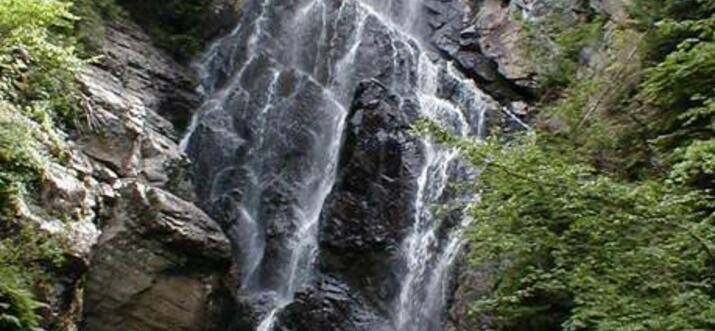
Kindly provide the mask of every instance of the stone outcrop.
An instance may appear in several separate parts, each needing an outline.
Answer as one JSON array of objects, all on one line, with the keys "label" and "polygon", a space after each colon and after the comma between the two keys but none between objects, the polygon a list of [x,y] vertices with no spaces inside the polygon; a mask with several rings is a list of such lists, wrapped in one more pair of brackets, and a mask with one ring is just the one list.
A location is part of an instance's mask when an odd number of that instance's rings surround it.
[{"label": "stone outcrop", "polygon": [[[615,22],[623,22],[628,19],[623,0],[594,0],[572,1],[550,0],[481,0],[476,2],[474,16],[460,33],[462,47],[467,44],[472,49],[477,49],[480,54],[491,61],[491,68],[496,69],[492,74],[500,76],[510,83],[518,91],[527,92],[521,96],[533,97],[541,93],[540,83],[537,79],[536,68],[544,63],[534,63],[534,57],[528,51],[528,44],[537,41],[530,40],[524,29],[525,22],[537,22],[543,20],[548,16],[557,12],[561,12],[575,22],[579,21],[579,16],[583,16],[596,11]],[[592,50],[584,49],[581,56],[588,57],[603,55],[602,50]],[[553,42],[545,36],[539,42],[553,49]],[[590,59],[584,58],[582,65],[587,68],[595,66]],[[467,63],[457,55],[457,60],[461,63]]]},{"label": "stone outcrop", "polygon": [[107,167],[121,177],[138,177],[150,183],[161,186],[170,181],[164,167],[168,164],[177,162],[182,158],[178,149],[178,139],[187,126],[193,111],[200,105],[200,96],[196,91],[197,81],[191,71],[151,45],[151,40],[139,27],[128,21],[110,23],[106,29],[107,40],[102,61],[84,71],[80,79],[88,98],[87,103],[92,131],[80,135],[78,144],[84,153]]},{"label": "stone outcrop", "polygon": [[[425,4],[428,13],[431,39],[433,45],[440,54],[454,62],[464,74],[478,83],[481,88],[499,100],[513,101],[533,98],[535,93],[534,86],[522,82],[522,73],[525,77],[529,76],[521,72],[515,74],[504,70],[504,61],[498,57],[504,54],[490,50],[493,46],[482,41],[496,34],[495,39],[502,43],[504,34],[495,29],[506,20],[510,20],[509,12],[498,11],[501,16],[493,14],[493,7],[499,8],[508,7],[508,1],[496,0],[486,0],[475,4],[471,1],[457,0],[427,0]],[[517,50],[516,44],[510,44],[510,51]],[[476,17],[477,23],[471,24]]]},{"label": "stone outcrop", "polygon": [[319,263],[321,272],[326,275],[298,293],[296,300],[279,315],[280,330],[311,330],[310,325],[322,325],[324,329],[349,330],[365,330],[390,324],[378,317],[389,308],[384,306],[393,298],[398,288],[397,277],[390,271],[400,244],[410,227],[414,211],[412,201],[417,190],[416,181],[422,165],[421,144],[408,130],[410,121],[398,106],[398,100],[387,88],[377,81],[366,81],[359,85],[349,112],[336,183],[324,206],[319,229],[320,252]]},{"label": "stone outcrop", "polygon": [[297,294],[296,300],[280,312],[278,322],[275,326],[275,331],[303,331],[326,330],[357,331],[367,330],[380,331],[388,331],[393,330],[390,326],[390,322],[377,316],[369,309],[369,305],[347,286],[334,279],[324,277]]},{"label": "stone outcrop", "polygon": [[524,51],[524,46],[525,41],[519,23],[513,20],[522,10],[527,11],[531,8],[519,1],[510,2],[501,0],[483,0],[479,5],[472,26],[464,30],[473,32],[473,40],[479,47],[485,56],[491,59],[497,64],[499,73],[504,77],[520,87],[537,88],[536,83],[533,79],[535,73],[530,70],[532,66],[531,59]]},{"label": "stone outcrop", "polygon": [[457,271],[458,276],[455,280],[455,290],[445,330],[450,331],[475,330],[484,330],[488,329],[490,321],[489,316],[482,315],[482,316],[471,317],[470,312],[472,304],[488,295],[493,289],[488,278],[494,267],[487,265],[480,268],[475,268],[470,265],[466,261],[462,261]]},{"label": "stone outcrop", "polygon": [[63,146],[67,156],[62,164],[49,164],[38,197],[37,205],[20,206],[21,217],[65,244],[65,262],[54,270],[49,284],[38,291],[39,298],[50,306],[42,311],[46,329],[62,331],[89,330],[204,330],[217,329],[224,319],[222,315],[231,260],[230,245],[220,226],[192,203],[193,193],[185,168],[189,162],[179,147],[179,141],[202,97],[197,91],[198,80],[191,69],[177,62],[167,53],[155,47],[141,28],[129,20],[120,19],[106,24],[106,36],[100,60],[84,69],[78,78],[83,95],[86,118],[80,131],[56,134],[67,136]]},{"label": "stone outcrop", "polygon": [[[453,63],[460,72],[473,81],[490,96],[481,101],[490,103],[489,109],[502,109],[502,112],[489,112],[486,117],[486,135],[491,132],[524,130],[529,108],[528,103],[534,99],[539,92],[539,87],[534,78],[535,73],[531,71],[531,59],[524,53],[520,43],[525,42],[518,26],[513,20],[514,11],[521,9],[508,1],[496,0],[471,1],[461,0],[425,0],[425,9],[429,22],[426,33],[436,53]],[[472,127],[476,126],[472,118],[468,118]],[[500,102],[503,106],[496,105],[496,101]]]},{"label": "stone outcrop", "polygon": [[341,153],[337,180],[332,193],[327,199],[322,216],[320,233],[321,261],[325,272],[337,274],[356,289],[361,291],[367,296],[381,296],[383,301],[395,288],[372,288],[371,284],[389,284],[391,256],[398,251],[398,247],[412,223],[417,182],[423,162],[422,146],[415,136],[409,133],[409,120],[398,106],[398,99],[376,80],[359,84],[348,118],[344,144]]},{"label": "stone outcrop", "polygon": [[103,60],[83,73],[80,78],[87,96],[93,130],[81,135],[77,145],[95,164],[98,181],[109,182],[100,218],[102,234],[92,251],[85,289],[83,330],[212,330],[223,320],[221,313],[225,306],[226,281],[231,262],[230,244],[219,225],[190,202],[168,192],[172,190],[189,199],[191,187],[179,187],[189,181],[181,167],[189,163],[179,148],[179,140],[187,126],[193,112],[201,103],[201,96],[196,92],[197,80],[190,69],[176,62],[167,54],[153,46],[150,39],[139,27],[128,21],[118,21],[107,26],[107,38]]},{"label": "stone outcrop", "polygon": [[230,244],[217,224],[192,204],[184,201],[167,192],[139,184],[131,184],[120,191],[120,196],[103,228],[103,233],[92,256],[92,261],[86,285],[84,330],[213,330],[222,319],[221,312],[226,305],[223,279],[231,262]]}]

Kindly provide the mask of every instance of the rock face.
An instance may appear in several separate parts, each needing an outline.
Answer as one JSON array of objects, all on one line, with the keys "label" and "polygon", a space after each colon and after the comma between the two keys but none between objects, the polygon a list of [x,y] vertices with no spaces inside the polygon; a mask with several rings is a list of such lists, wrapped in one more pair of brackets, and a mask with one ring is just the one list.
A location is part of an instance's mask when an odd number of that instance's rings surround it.
[{"label": "rock face", "polygon": [[95,165],[95,174],[106,189],[100,219],[102,234],[92,252],[85,288],[83,330],[214,330],[223,320],[222,311],[226,306],[224,293],[231,261],[230,244],[219,225],[190,202],[167,191],[172,190],[190,199],[192,189],[179,185],[188,181],[180,167],[188,162],[179,149],[179,138],[187,126],[193,110],[200,104],[200,96],[196,91],[197,80],[189,69],[177,63],[168,55],[151,45],[151,40],[133,22],[113,22],[107,29],[106,56],[102,63],[90,68],[80,77],[89,101],[93,123],[97,130],[82,135],[77,144]]},{"label": "rock face", "polygon": [[374,312],[365,307],[371,307],[348,287],[333,278],[322,278],[297,294],[295,301],[280,312],[274,331],[302,331],[325,330],[358,331],[366,330],[383,331],[392,331],[389,321],[376,316]]},{"label": "rock face", "polygon": [[102,61],[86,68],[78,78],[84,97],[88,125],[80,132],[70,133],[65,145],[68,158],[61,164],[49,164],[36,206],[21,206],[21,217],[67,244],[65,263],[53,272],[52,284],[37,295],[51,306],[43,311],[47,329],[62,331],[87,330],[198,330],[218,329],[224,319],[222,312],[231,262],[230,244],[218,224],[192,204],[193,190],[184,170],[188,160],[179,150],[179,140],[193,112],[201,102],[201,95],[197,91],[198,79],[191,69],[176,62],[169,55],[153,46],[149,37],[132,21],[120,20],[108,23]]},{"label": "rock face", "polygon": [[230,244],[216,223],[190,203],[184,201],[167,192],[137,184],[131,184],[120,192],[121,199],[117,200],[94,252],[86,286],[84,330],[214,330],[218,326],[211,324],[222,320],[220,310],[227,306],[222,293],[227,293],[222,280],[230,263]]},{"label": "rock face", "polygon": [[[433,217],[432,205],[457,196],[447,188],[448,179],[459,177],[460,168],[451,166],[457,156],[408,132],[411,124],[422,115],[438,121],[461,135],[482,135],[502,120],[498,103],[477,87],[475,81],[504,82],[494,63],[480,55],[474,43],[462,45],[462,41],[476,36],[463,32],[469,16],[467,1],[456,0],[394,1],[341,1],[295,0],[268,2],[249,0],[241,27],[212,45],[200,66],[206,77],[202,85],[208,96],[188,141],[198,204],[227,229],[234,248],[234,261],[241,267],[240,280],[233,293],[235,302],[231,330],[275,330],[435,330],[442,322],[454,252],[458,247],[461,214]],[[464,65],[455,65],[443,60],[463,58]],[[518,96],[509,85],[499,93]]]},{"label": "rock face", "polygon": [[[280,20],[264,23],[262,2],[252,1],[247,21],[256,23],[257,42],[248,28],[229,35],[227,44],[210,49],[199,76],[152,45],[149,37],[132,22],[115,22],[108,26],[104,60],[81,75],[95,130],[77,137],[78,159],[84,159],[86,179],[58,170],[55,185],[48,186],[46,195],[84,203],[94,211],[87,224],[99,223],[102,233],[79,227],[75,236],[89,238],[79,248],[86,273],[83,314],[77,298],[73,316],[83,315],[82,330],[250,330],[274,312],[276,331],[322,330],[396,330],[395,303],[406,285],[400,283],[408,267],[402,245],[414,227],[419,177],[427,162],[423,142],[409,132],[410,125],[419,115],[418,103],[432,106],[447,123],[476,135],[507,120],[499,111],[485,116],[486,110],[500,108],[488,95],[463,94],[465,89],[478,92],[474,81],[497,98],[512,101],[529,95],[528,85],[519,84],[483,46],[481,32],[470,26],[471,2],[464,0],[427,0],[417,8],[429,21],[421,32],[433,43],[434,52],[453,62],[456,70],[440,61],[427,71],[418,63],[425,58],[415,54],[424,50],[398,31],[390,31],[380,16],[353,17],[362,11],[338,4],[322,5],[323,14],[335,20],[333,29],[325,23],[305,29],[299,43],[276,31],[290,31],[290,25]],[[179,140],[190,125],[192,113],[200,108],[203,113],[187,146],[192,163],[180,151]],[[315,29],[326,29],[324,38],[342,46],[332,50],[317,44],[318,56],[306,55]],[[460,222],[461,213],[440,220],[435,236],[445,243]],[[303,1],[288,1],[275,6],[276,15],[291,16]],[[226,30],[226,22],[237,18],[218,9],[216,31]],[[436,91],[415,91],[423,86],[419,79],[433,79]],[[459,286],[455,307],[464,307],[468,297]],[[454,198],[448,188],[434,202]],[[199,82],[210,98],[207,103],[197,91]],[[55,208],[65,210],[76,208],[59,200]],[[440,114],[457,108],[469,110],[458,115]],[[446,270],[436,254],[430,264]],[[446,251],[447,244],[435,242],[433,249]],[[314,260],[317,269],[302,274]],[[324,179],[335,169],[335,182]],[[429,93],[431,103],[423,100],[421,93]],[[315,241],[302,241],[307,235],[315,235]],[[265,43],[267,48],[256,48],[255,42]],[[282,54],[299,54],[288,60]],[[457,329],[469,325],[456,321]],[[232,242],[220,230],[225,228]]]},{"label": "rock face", "polygon": [[[481,88],[488,92],[497,99],[509,101],[533,98],[535,92],[529,84],[519,82],[529,75],[520,72],[514,73],[503,68],[512,69],[504,64],[508,62],[499,57],[511,56],[509,51],[514,51],[518,50],[515,44],[510,44],[507,52],[503,46],[501,52],[493,52],[493,46],[484,41],[492,38],[499,42],[508,41],[506,34],[498,30],[503,27],[505,21],[510,22],[509,10],[500,10],[509,7],[508,1],[498,0],[486,0],[479,2],[475,5],[473,1],[457,0],[428,0],[424,2],[429,15],[432,44],[442,55],[452,60],[469,77],[477,82]],[[470,24],[475,15],[472,11],[476,11],[476,24]]]},{"label": "rock face", "polygon": [[169,181],[165,166],[181,159],[177,141],[187,125],[192,113],[200,103],[200,96],[196,92],[197,80],[189,69],[173,61],[169,56],[152,46],[150,38],[131,22],[112,22],[106,29],[107,38],[104,59],[98,65],[91,67],[82,74],[80,81],[89,97],[88,104],[91,109],[90,120],[96,130],[82,135],[77,143],[85,154],[104,165],[121,177],[138,177],[152,184],[163,186]]},{"label": "rock face", "polygon": [[492,266],[484,266],[480,268],[475,268],[463,260],[457,271],[458,277],[456,280],[455,292],[451,303],[446,331],[481,330],[488,330],[491,322],[488,316],[484,316],[470,317],[470,309],[472,304],[487,295],[493,290],[490,286],[488,279]]},{"label": "rock face", "polygon": [[[423,164],[422,147],[416,137],[408,132],[410,128],[407,115],[400,110],[397,98],[377,81],[368,81],[359,85],[349,114],[336,184],[327,200],[321,219],[320,238],[322,269],[328,273],[337,275],[377,303],[389,298],[390,291],[394,293],[396,284],[390,272],[390,266],[401,242],[410,228],[415,211],[413,203],[417,188],[416,182]],[[387,288],[372,288],[371,284],[381,284]]]},{"label": "rock face", "polygon": [[[70,162],[51,166],[41,196],[51,221],[25,211],[43,229],[71,242],[69,258],[46,297],[52,305],[49,329],[98,331],[107,330],[251,330],[274,311],[276,331],[353,330],[391,331],[396,329],[395,303],[406,286],[400,283],[408,270],[403,244],[414,228],[420,176],[428,161],[425,143],[408,131],[425,107],[448,125],[477,136],[507,122],[498,104],[478,89],[477,84],[498,99],[512,101],[528,98],[533,90],[521,63],[508,52],[516,47],[506,20],[519,1],[427,0],[401,3],[395,7],[425,19],[414,34],[432,46],[419,45],[414,36],[394,27],[380,1],[270,1],[273,16],[266,14],[263,1],[246,1],[246,27],[230,35],[225,44],[209,49],[205,65],[197,73],[155,46],[140,26],[127,20],[108,23],[104,58],[79,76],[88,111],[89,130],[69,137]],[[216,0],[204,21],[205,37],[230,30],[244,1]],[[460,319],[473,295],[470,285],[479,284],[481,274],[464,273],[460,278],[450,328],[460,330],[478,325]],[[458,212],[438,220],[431,249],[444,252],[463,215]],[[199,108],[203,114],[188,145],[190,162],[178,145]],[[447,188],[434,188],[435,196],[428,203],[453,201],[458,194]],[[157,15],[147,11],[155,3],[125,0],[133,14]],[[448,256],[434,255],[424,269],[447,268]],[[412,282],[420,288],[443,279],[425,273]],[[456,165],[445,170],[450,178],[464,177]],[[219,92],[206,102],[196,88],[202,83],[203,93]],[[77,220],[66,225],[57,219],[68,214]],[[368,2],[383,14],[377,15],[364,7]],[[431,170],[438,178],[441,165],[434,163]],[[297,272],[315,264],[315,270]]]},{"label": "rock face", "polygon": [[[499,73],[515,84],[527,88],[537,88],[536,83],[533,79],[535,72],[530,72],[531,62],[523,47],[524,40],[519,23],[514,21],[514,17],[520,15],[522,11],[535,12],[539,10],[533,4],[522,1],[515,1],[510,2],[499,0],[483,0],[479,5],[472,26],[468,29],[475,32],[472,39],[482,51],[484,55],[490,58],[497,64]],[[544,3],[548,1],[540,1]]]},{"label": "rock face", "polygon": [[335,186],[326,201],[320,221],[319,238],[320,254],[318,261],[321,276],[298,291],[294,301],[279,313],[275,330],[295,331],[324,330],[393,330],[390,321],[385,318],[390,308],[385,305],[394,298],[398,289],[398,276],[394,274],[391,267],[399,257],[399,245],[409,230],[414,209],[412,204],[417,188],[416,181],[423,163],[421,143],[408,132],[410,121],[405,113],[400,110],[397,97],[378,81],[371,80],[359,84],[347,118],[347,124]]}]

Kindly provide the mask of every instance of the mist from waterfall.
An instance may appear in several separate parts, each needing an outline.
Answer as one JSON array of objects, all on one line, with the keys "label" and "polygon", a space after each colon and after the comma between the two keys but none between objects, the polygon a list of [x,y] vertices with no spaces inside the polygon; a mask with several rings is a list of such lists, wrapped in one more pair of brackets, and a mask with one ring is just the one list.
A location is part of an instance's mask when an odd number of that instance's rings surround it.
[{"label": "mist from waterfall", "polygon": [[[224,222],[235,248],[237,263],[240,267],[240,284],[236,295],[267,308],[255,325],[257,331],[271,331],[280,310],[295,299],[295,294],[315,277],[315,262],[320,253],[318,228],[324,203],[334,185],[346,117],[358,82],[370,79],[378,80],[400,98],[401,106],[417,105],[417,116],[432,119],[461,136],[484,136],[485,96],[477,86],[426,47],[421,32],[422,0],[254,0],[246,4],[244,17],[233,31],[213,44],[195,67],[201,78],[206,101],[193,120],[182,146],[196,163],[197,171],[210,173],[211,182],[199,183],[197,190],[204,207]],[[434,206],[442,202],[458,158],[457,153],[423,139],[424,163],[418,180],[411,229],[402,242],[396,267],[404,269],[398,292],[389,303],[388,329],[399,331],[437,331],[442,329],[454,262],[462,247],[462,232],[470,221],[467,217],[451,228],[434,211]],[[375,63],[381,50],[387,50],[392,63]],[[443,90],[447,85],[456,92],[446,96]],[[467,117],[478,117],[476,124]]]}]

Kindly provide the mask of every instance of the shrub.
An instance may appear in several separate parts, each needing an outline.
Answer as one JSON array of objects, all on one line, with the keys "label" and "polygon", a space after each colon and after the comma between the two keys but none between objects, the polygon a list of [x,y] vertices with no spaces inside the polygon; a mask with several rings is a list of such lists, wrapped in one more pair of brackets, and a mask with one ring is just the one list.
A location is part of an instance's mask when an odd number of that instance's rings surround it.
[{"label": "shrub", "polygon": [[76,22],[74,35],[77,40],[82,54],[89,57],[98,55],[102,48],[105,37],[105,21],[119,18],[125,15],[124,10],[112,0],[73,0],[72,13],[79,18]]},{"label": "shrub", "polygon": [[70,12],[71,2],[55,0],[0,0],[0,262],[0,330],[27,330],[37,327],[41,322],[36,310],[43,306],[33,295],[33,291],[42,284],[48,273],[49,267],[58,262],[61,252],[58,245],[50,238],[35,230],[33,224],[28,224],[20,213],[22,204],[27,205],[43,179],[46,162],[58,161],[62,154],[61,141],[58,137],[59,126],[72,126],[78,121],[80,110],[80,94],[75,81],[75,74],[85,62],[76,55],[73,28],[78,18]]},{"label": "shrub", "polygon": [[[41,236],[29,227],[22,227],[18,230],[13,230],[13,236],[0,240],[0,258],[3,262],[0,266],[0,329],[7,330],[27,330],[38,326],[40,321],[36,311],[38,309],[46,306],[34,298],[31,289],[39,287],[45,281],[47,276],[43,265],[58,265],[62,260],[61,251],[57,243],[48,238]],[[7,230],[5,224],[0,224],[0,228]]]},{"label": "shrub", "polygon": [[75,17],[69,12],[70,4],[62,1],[34,0],[17,1],[13,0],[0,0],[0,100],[4,100],[22,108],[28,107],[33,108],[42,107],[49,110],[52,117],[61,116],[63,120],[75,119],[78,111],[78,90],[76,86],[74,74],[83,63],[76,55],[70,35]]},{"label": "shrub", "polygon": [[200,51],[209,39],[213,37],[216,32],[222,28],[215,22],[207,22],[207,17],[210,13],[212,0],[178,0],[154,1],[118,0],[120,4],[125,7],[134,19],[148,31],[155,43],[171,52],[179,60],[186,61],[190,59]]},{"label": "shrub", "polygon": [[639,183],[624,183],[596,173],[592,167],[564,158],[560,152],[550,150],[537,134],[515,139],[508,146],[494,139],[485,143],[459,140],[430,123],[421,125],[421,129],[434,135],[438,140],[461,150],[464,156],[482,171],[475,186],[479,191],[481,199],[470,208],[476,223],[468,234],[471,262],[476,266],[499,262],[491,277],[493,292],[473,305],[473,314],[487,314],[493,318],[492,330],[526,331],[581,330],[607,331],[618,330],[648,331],[653,330],[709,330],[715,326],[715,288],[711,280],[715,278],[715,215],[709,212],[714,205],[708,196],[679,186],[670,181],[646,181]]},{"label": "shrub", "polygon": [[556,2],[554,7],[548,15],[537,20],[525,20],[518,12],[514,18],[521,25],[521,32],[525,40],[522,49],[528,57],[532,58],[533,70],[538,74],[537,78],[544,89],[550,92],[546,97],[552,97],[550,93],[556,93],[560,90],[569,86],[573,81],[579,67],[579,59],[583,49],[598,44],[602,36],[602,32],[606,19],[602,15],[595,13],[582,17],[573,14],[569,4]]}]

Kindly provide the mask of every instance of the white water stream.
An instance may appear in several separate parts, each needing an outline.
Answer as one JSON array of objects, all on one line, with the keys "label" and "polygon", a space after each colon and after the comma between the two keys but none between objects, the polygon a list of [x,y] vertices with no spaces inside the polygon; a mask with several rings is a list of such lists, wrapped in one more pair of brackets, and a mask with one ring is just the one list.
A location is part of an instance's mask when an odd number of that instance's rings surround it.
[{"label": "white water stream", "polygon": [[[244,144],[239,166],[227,165],[217,170],[212,184],[212,202],[226,192],[220,190],[228,174],[239,171],[246,182],[239,193],[243,196],[237,223],[232,231],[240,241],[241,293],[248,295],[270,294],[273,298],[271,308],[257,324],[257,331],[271,331],[281,310],[292,302],[297,291],[312,279],[315,260],[319,253],[318,227],[324,203],[334,184],[346,115],[357,83],[373,77],[369,50],[376,47],[375,28],[387,35],[392,54],[391,77],[385,80],[402,101],[411,100],[417,103],[419,115],[434,120],[461,136],[483,136],[487,96],[448,63],[430,57],[430,51],[414,30],[422,15],[422,0],[342,0],[295,0],[256,0],[247,4],[249,15],[229,34],[213,43],[195,67],[201,78],[206,102],[192,120],[180,147],[190,152],[200,150],[203,146],[192,146],[196,132],[203,129],[224,144]],[[458,155],[425,139],[423,143],[425,158],[414,203],[413,227],[401,245],[400,256],[406,267],[398,294],[392,303],[391,327],[398,331],[440,331],[449,292],[448,285],[455,260],[462,247],[462,233],[471,221],[467,218],[441,236],[442,220],[433,213],[433,207],[440,202],[450,180],[450,170]],[[270,222],[285,218],[292,219],[290,230],[275,236],[270,235]],[[301,123],[285,111],[316,112],[311,123]],[[284,209],[272,210],[264,202],[278,195],[287,202]],[[457,93],[448,98],[441,93],[444,82],[449,82]],[[250,128],[250,141],[239,134],[242,125]],[[467,122],[466,114],[480,118],[476,126]],[[237,146],[225,154],[228,159],[239,153]],[[236,114],[235,109],[251,109],[251,115]],[[287,156],[294,158],[295,165],[283,165]],[[285,6],[293,11],[287,16]]]}]

